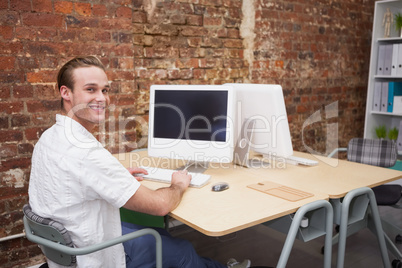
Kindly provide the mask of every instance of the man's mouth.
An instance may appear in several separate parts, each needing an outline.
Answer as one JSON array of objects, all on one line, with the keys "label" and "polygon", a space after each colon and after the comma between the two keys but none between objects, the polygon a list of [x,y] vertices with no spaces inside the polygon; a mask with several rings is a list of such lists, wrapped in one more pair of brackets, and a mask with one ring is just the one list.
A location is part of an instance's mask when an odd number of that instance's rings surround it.
[{"label": "man's mouth", "polygon": [[97,111],[101,111],[105,110],[106,106],[101,104],[93,104],[89,105],[89,109],[90,108],[93,110]]}]

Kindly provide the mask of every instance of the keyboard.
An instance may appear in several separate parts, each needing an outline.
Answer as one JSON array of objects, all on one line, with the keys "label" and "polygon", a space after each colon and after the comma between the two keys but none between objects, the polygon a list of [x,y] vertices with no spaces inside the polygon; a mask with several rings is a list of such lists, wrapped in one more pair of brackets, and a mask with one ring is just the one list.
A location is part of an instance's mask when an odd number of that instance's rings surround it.
[{"label": "keyboard", "polygon": [[301,164],[301,165],[312,166],[318,165],[318,161],[305,158],[299,157],[292,155],[286,158],[285,159],[286,162],[294,165]]},{"label": "keyboard", "polygon": [[[143,179],[165,183],[171,183],[172,173],[177,172],[177,170],[168,169],[151,167],[143,167],[143,166],[139,168],[142,168],[148,171],[148,175],[141,174],[141,177],[143,177]],[[203,186],[208,183],[211,177],[210,175],[199,173],[188,172],[192,177],[192,179],[190,183],[190,187],[195,187],[199,188]]]}]

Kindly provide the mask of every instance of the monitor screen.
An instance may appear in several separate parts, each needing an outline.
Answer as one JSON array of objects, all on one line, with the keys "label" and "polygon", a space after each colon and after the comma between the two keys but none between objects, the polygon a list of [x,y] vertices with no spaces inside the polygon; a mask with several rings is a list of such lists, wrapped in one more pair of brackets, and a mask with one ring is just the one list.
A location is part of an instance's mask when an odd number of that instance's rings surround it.
[{"label": "monitor screen", "polygon": [[225,90],[155,90],[153,136],[156,138],[181,139],[207,141],[215,141],[224,142],[226,141],[228,97],[228,92]]},{"label": "monitor screen", "polygon": [[150,93],[150,102],[148,144],[148,153],[150,156],[171,158],[202,162],[231,162],[233,157],[234,139],[233,111],[234,97],[233,87],[229,86],[215,85],[152,85]]}]

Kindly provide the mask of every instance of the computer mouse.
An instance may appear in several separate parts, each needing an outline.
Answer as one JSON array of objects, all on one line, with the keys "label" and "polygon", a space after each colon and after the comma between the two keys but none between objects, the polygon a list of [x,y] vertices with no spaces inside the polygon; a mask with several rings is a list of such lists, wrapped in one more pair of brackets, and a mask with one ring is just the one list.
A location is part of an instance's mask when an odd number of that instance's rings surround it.
[{"label": "computer mouse", "polygon": [[225,182],[222,182],[214,184],[211,188],[212,191],[218,192],[226,190],[229,188],[229,184]]}]

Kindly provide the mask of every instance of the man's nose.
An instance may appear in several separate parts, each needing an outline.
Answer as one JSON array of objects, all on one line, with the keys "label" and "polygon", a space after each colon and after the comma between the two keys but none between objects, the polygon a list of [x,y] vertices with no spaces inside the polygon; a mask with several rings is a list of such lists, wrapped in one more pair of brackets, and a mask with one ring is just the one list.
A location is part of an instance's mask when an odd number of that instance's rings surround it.
[{"label": "man's nose", "polygon": [[103,92],[102,91],[98,91],[96,95],[96,98],[95,98],[97,102],[102,102],[106,101],[106,98]]}]

